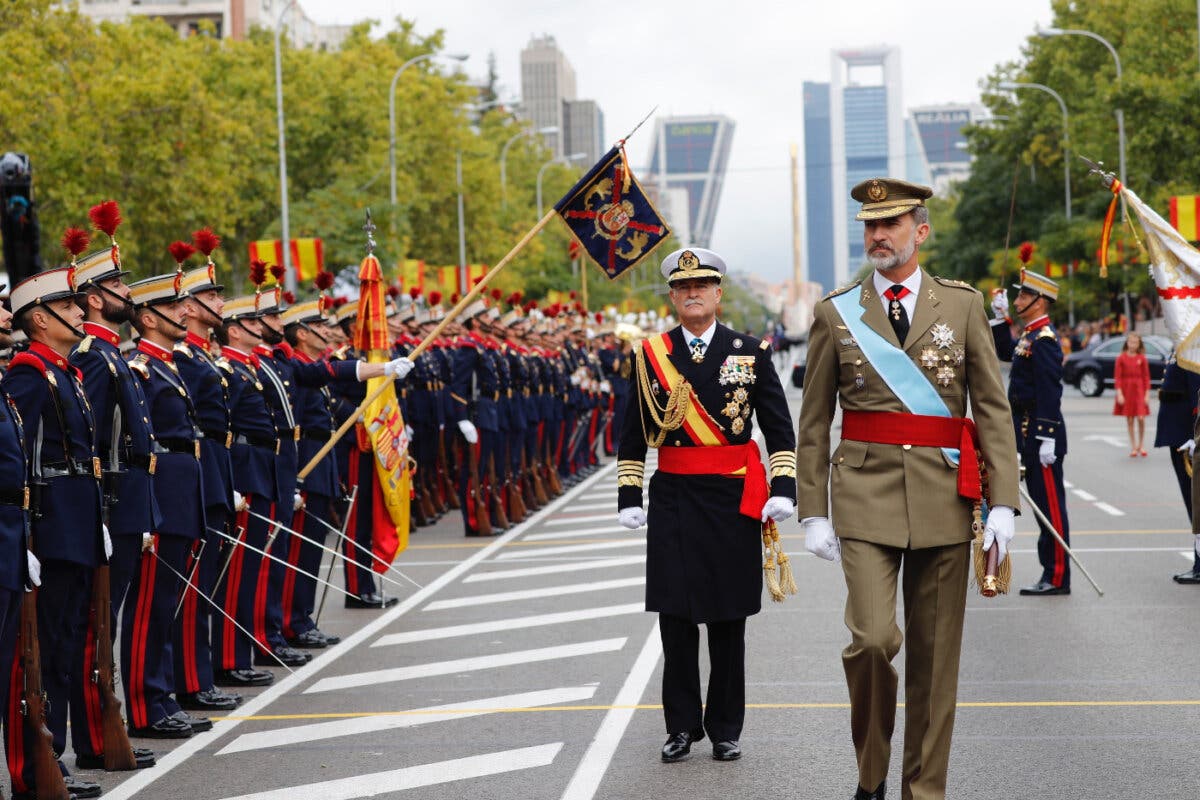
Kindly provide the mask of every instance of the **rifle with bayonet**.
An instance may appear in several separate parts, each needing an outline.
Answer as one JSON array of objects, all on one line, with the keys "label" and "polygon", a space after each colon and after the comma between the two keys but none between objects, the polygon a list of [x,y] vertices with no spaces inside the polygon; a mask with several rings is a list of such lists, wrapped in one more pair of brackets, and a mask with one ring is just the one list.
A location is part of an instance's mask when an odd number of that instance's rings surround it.
[{"label": "rifle with bayonet", "polygon": [[71,797],[65,785],[53,747],[53,736],[47,725],[49,702],[42,685],[37,620],[37,587],[24,594],[20,613],[19,658],[22,675],[20,711],[28,730],[29,757],[34,767],[34,795],[37,800],[67,800]]}]

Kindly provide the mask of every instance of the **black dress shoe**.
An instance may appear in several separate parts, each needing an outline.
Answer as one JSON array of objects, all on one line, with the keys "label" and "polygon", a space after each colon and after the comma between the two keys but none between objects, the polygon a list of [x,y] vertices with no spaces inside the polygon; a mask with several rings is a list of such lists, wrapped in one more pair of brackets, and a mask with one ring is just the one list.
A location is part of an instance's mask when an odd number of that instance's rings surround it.
[{"label": "black dress shoe", "polygon": [[1070,595],[1070,590],[1069,586],[1056,586],[1049,582],[1042,580],[1032,586],[1020,588],[1019,594],[1029,596],[1064,595]]},{"label": "black dress shoe", "polygon": [[337,635],[324,632],[314,628],[314,631],[323,637],[327,645],[335,645],[341,642],[341,637]]},{"label": "black dress shoe", "polygon": [[220,692],[215,689],[188,694],[178,694],[176,700],[183,709],[205,711],[230,711],[238,707],[240,697]]},{"label": "black dress shoe", "polygon": [[742,754],[738,742],[734,741],[721,741],[713,744],[713,759],[719,761],[734,761],[740,759]]},{"label": "black dress shoe", "polygon": [[1173,579],[1176,583],[1183,584],[1200,584],[1200,570],[1193,568],[1192,570],[1174,575]]},{"label": "black dress shoe", "polygon": [[359,595],[355,597],[346,597],[344,605],[349,609],[382,609],[398,604],[398,598],[394,597],[386,597],[374,592]]},{"label": "black dress shoe", "polygon": [[[78,769],[104,769],[104,755],[102,753],[93,755],[87,754],[76,755],[75,763]],[[134,747],[133,751],[135,759],[135,769],[144,769],[155,765],[156,761],[154,752],[148,749]]]},{"label": "black dress shoe", "polygon": [[661,758],[664,763],[673,763],[681,760],[689,754],[692,743],[703,740],[705,734],[701,728],[694,730],[671,734],[662,748]]},{"label": "black dress shoe", "polygon": [[267,686],[274,682],[274,677],[272,673],[246,668],[230,670],[217,670],[214,674],[215,685],[220,686],[246,687],[253,686]]},{"label": "black dress shoe", "polygon": [[128,735],[138,738],[169,739],[175,739],[190,738],[193,733],[191,726],[173,717],[165,717],[149,726],[138,728],[130,727]]},{"label": "black dress shoe", "polygon": [[294,648],[315,649],[322,649],[328,646],[328,642],[325,636],[318,630],[314,629],[310,629],[288,640],[288,645]]},{"label": "black dress shoe", "polygon": [[255,651],[255,662],[257,666],[277,666],[280,662],[289,667],[303,666],[311,660],[311,654],[283,645],[272,648],[275,659],[261,652]]},{"label": "black dress shoe", "polygon": [[64,783],[68,791],[73,796],[82,800],[86,798],[95,798],[101,796],[102,792],[101,786],[97,783],[84,781],[69,775],[64,777]]},{"label": "black dress shoe", "polygon": [[171,718],[189,726],[193,733],[205,732],[212,729],[213,725],[212,721],[206,717],[198,717],[190,715],[186,711],[180,710],[171,715]]},{"label": "black dress shoe", "polygon": [[873,792],[869,792],[861,787],[857,787],[856,792],[851,800],[884,800],[886,792],[886,781],[882,781],[879,785]]}]

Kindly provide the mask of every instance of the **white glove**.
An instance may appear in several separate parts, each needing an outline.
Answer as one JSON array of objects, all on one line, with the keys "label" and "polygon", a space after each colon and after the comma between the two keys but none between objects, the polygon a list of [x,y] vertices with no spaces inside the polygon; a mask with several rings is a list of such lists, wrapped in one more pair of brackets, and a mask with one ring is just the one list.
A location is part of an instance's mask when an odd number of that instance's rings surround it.
[{"label": "white glove", "polygon": [[994,541],[999,545],[998,558],[1002,562],[1008,551],[1008,547],[1015,535],[1014,510],[1007,506],[994,506],[989,511],[983,537],[983,548],[986,553]]},{"label": "white glove", "polygon": [[599,385],[600,391],[604,393],[611,393],[611,383],[606,380],[602,380]]},{"label": "white glove", "polygon": [[1041,440],[1039,451],[1039,460],[1042,466],[1050,466],[1054,464],[1056,460],[1055,449],[1055,442],[1052,440]]},{"label": "white glove", "polygon": [[579,386],[581,383],[581,378],[577,375],[572,375],[570,378],[570,383],[574,386]]},{"label": "white glove", "polygon": [[479,438],[478,431],[471,421],[467,420],[460,420],[457,424],[464,437],[469,444],[474,444],[478,442]]},{"label": "white glove", "polygon": [[154,551],[154,535],[150,532],[144,532],[142,535],[142,551]]},{"label": "white glove", "polygon": [[233,503],[235,512],[240,512],[245,510],[249,507],[242,494],[236,490],[233,490]]},{"label": "white glove", "polygon": [[624,527],[632,530],[640,528],[646,524],[646,512],[640,507],[635,506],[619,509],[619,523]]},{"label": "white glove", "polygon": [[1194,439],[1189,439],[1184,444],[1177,448],[1177,452],[1185,453],[1190,459],[1193,455],[1195,450],[1196,444]]},{"label": "white glove", "polygon": [[109,530],[107,525],[102,524],[102,531],[104,548],[106,560],[111,559],[113,552],[113,545]]},{"label": "white glove", "polygon": [[1001,291],[993,294],[991,302],[991,308],[996,319],[1006,319],[1009,311],[1009,303],[1005,292]]},{"label": "white glove", "polygon": [[41,586],[40,573],[41,565],[39,561],[32,551],[27,551],[27,560],[29,579],[30,583],[35,587]]},{"label": "white glove", "polygon": [[761,515],[761,521],[765,523],[769,518],[777,522],[781,522],[793,516],[796,512],[795,504],[791,499],[783,497],[771,496],[764,506]]},{"label": "white glove", "polygon": [[393,377],[398,380],[403,380],[415,366],[413,361],[405,357],[400,357],[384,364],[384,374],[388,377]]},{"label": "white glove", "polygon": [[296,511],[300,510],[304,505],[305,501],[303,496],[299,490],[294,491],[293,506],[293,510]]},{"label": "white glove", "polygon": [[411,441],[414,437],[414,430],[411,426],[406,424],[405,426],[405,430],[407,438]]},{"label": "white glove", "polygon": [[825,560],[836,562],[841,562],[841,546],[828,517],[810,517],[802,520],[802,526],[805,532],[805,547],[807,551]]}]

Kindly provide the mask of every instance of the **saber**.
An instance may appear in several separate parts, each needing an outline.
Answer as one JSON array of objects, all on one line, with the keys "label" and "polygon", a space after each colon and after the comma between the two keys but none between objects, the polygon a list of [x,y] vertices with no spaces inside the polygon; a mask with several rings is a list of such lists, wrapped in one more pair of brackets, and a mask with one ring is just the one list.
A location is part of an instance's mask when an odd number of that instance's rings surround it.
[{"label": "saber", "polygon": [[[159,555],[154,549],[149,550],[158,562],[186,584],[187,588],[195,590],[198,595],[203,598],[210,604],[240,631],[253,642],[257,643],[257,639],[233,617],[228,614],[219,604],[202,592],[181,573],[164,560]],[[285,669],[290,673],[294,671],[277,656],[272,651],[266,651]]]},{"label": "saber", "polygon": [[[233,554],[245,533],[245,529],[241,526],[237,526],[238,534],[234,541],[234,545],[230,547],[224,563],[220,571],[214,584],[213,592],[214,596],[218,591],[232,560]],[[207,528],[212,532],[213,528]]]},{"label": "saber", "polygon": [[[357,567],[370,570],[369,568],[334,549],[328,547],[294,529],[248,509],[249,515],[277,526],[277,528],[317,547],[324,551],[341,558]],[[381,579],[386,580],[398,586],[403,586],[402,582],[380,575]],[[315,519],[316,517],[310,514]]]},{"label": "saber", "polygon": [[[312,519],[356,548],[360,551],[388,569],[413,584],[416,588],[420,589],[424,587],[404,573],[395,568],[393,564],[389,564],[370,550],[352,539],[335,527],[306,509],[302,507],[302,511]],[[365,565],[360,564],[344,556],[339,552],[330,550],[336,555],[352,563],[365,569]],[[392,582],[401,585],[396,580]]]},{"label": "saber", "polygon": [[[207,541],[202,538],[198,540],[199,546],[198,552],[194,556],[194,560],[187,581],[188,585],[192,585],[192,582],[195,578]],[[186,598],[186,590],[181,595],[180,599],[174,614],[173,619],[178,619],[180,613]]]},{"label": "saber", "polygon": [[[325,581],[319,577],[288,563],[287,561],[271,554],[268,551],[275,534],[268,537],[267,549],[260,549],[244,541],[240,542],[241,546],[302,575],[344,594],[348,597],[355,597],[344,590]],[[235,541],[234,538],[222,532],[209,528],[210,531],[214,531],[224,538],[230,541]]]},{"label": "saber", "polygon": [[[357,497],[359,487],[357,484],[351,488],[340,535],[345,537]],[[327,582],[326,585],[322,590],[321,596],[316,615],[314,619],[314,624],[319,624],[319,620],[325,603],[329,584]],[[331,558],[326,577],[328,581],[331,578],[334,564],[334,562]],[[336,513],[333,509],[331,504],[331,513]]]},{"label": "saber", "polygon": [[1040,522],[1049,530],[1051,534],[1092,585],[1099,596],[1103,596],[1104,592],[1099,586],[1063,539],[1044,513],[1033,501],[1025,485],[1021,483],[1019,487],[1021,494],[1029,505]]}]

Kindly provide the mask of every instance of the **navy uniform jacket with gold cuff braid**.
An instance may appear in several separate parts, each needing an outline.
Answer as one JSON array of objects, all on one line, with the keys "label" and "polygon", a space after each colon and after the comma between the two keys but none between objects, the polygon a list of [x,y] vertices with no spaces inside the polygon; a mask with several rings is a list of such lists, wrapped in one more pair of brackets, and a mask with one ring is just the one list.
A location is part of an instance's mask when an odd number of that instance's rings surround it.
[{"label": "navy uniform jacket with gold cuff braid", "polygon": [[1056,457],[1062,458],[1067,452],[1066,428],[1061,411],[1063,383],[1063,354],[1056,330],[1044,316],[1027,326],[1017,338],[1013,338],[1007,324],[992,324],[992,332],[999,360],[1012,362],[1008,391],[1008,398],[1012,409],[1018,451],[1039,450],[1041,439],[1054,439]]}]

